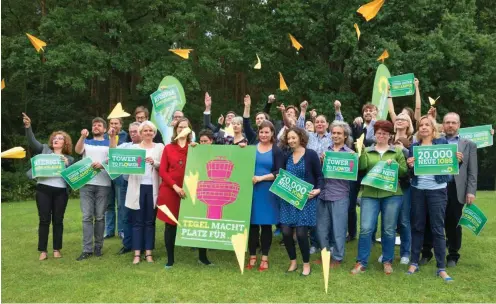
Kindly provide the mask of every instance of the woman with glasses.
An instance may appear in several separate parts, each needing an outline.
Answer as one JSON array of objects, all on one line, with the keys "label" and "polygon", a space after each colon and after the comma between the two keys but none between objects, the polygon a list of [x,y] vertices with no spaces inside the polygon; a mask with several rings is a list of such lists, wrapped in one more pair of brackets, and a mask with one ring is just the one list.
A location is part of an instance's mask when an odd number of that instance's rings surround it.
[{"label": "woman with glasses", "polygon": [[[53,226],[53,254],[54,258],[62,258],[61,254],[63,235],[63,221],[68,199],[68,188],[66,183],[62,177],[37,177],[36,200],[39,218],[38,238],[38,249],[40,252],[39,261],[48,259],[47,249],[50,221]],[[31,127],[31,119],[24,113],[22,113],[28,144],[34,154],[54,154],[59,155],[66,167],[70,166],[74,160],[70,155],[72,152],[72,142],[70,137],[65,131],[56,131],[51,134],[49,139],[48,144],[42,144],[36,140]],[[30,178],[32,178],[32,173],[30,169],[27,173]]]}]

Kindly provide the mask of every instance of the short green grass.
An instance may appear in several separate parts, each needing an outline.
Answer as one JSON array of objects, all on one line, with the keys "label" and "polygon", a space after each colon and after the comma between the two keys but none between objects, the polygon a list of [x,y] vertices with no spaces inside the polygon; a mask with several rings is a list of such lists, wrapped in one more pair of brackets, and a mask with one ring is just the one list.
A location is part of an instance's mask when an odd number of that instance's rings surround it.
[{"label": "short green grass", "polygon": [[[104,256],[80,262],[75,261],[81,250],[81,216],[78,200],[71,200],[66,213],[64,239],[63,258],[58,260],[50,258],[46,261],[38,262],[37,241],[37,211],[34,201],[1,204],[2,214],[2,266],[2,302],[496,302],[495,285],[496,220],[495,192],[479,192],[477,203],[487,214],[489,222],[480,237],[475,237],[465,229],[461,261],[457,267],[448,271],[456,281],[450,286],[434,276],[435,266],[434,260],[413,277],[405,275],[406,266],[394,263],[394,273],[390,276],[385,276],[377,259],[380,254],[380,245],[375,245],[370,260],[370,266],[366,273],[356,276],[349,275],[349,271],[353,266],[357,249],[357,240],[346,245],[346,261],[340,269],[331,270],[328,295],[325,293],[321,266],[312,265],[312,276],[305,278],[296,274],[286,275],[288,259],[285,249],[279,245],[280,238],[274,238],[270,259],[270,271],[261,273],[255,270],[240,273],[234,252],[220,251],[209,251],[209,257],[216,267],[204,267],[197,264],[197,253],[189,248],[176,247],[176,263],[172,271],[163,268],[166,259],[163,238],[163,224],[157,221],[155,264],[142,263],[136,266],[131,264],[132,254],[121,256],[115,255],[121,246],[120,241],[116,238],[105,241]],[[318,255],[313,255],[312,260],[318,259]]]}]

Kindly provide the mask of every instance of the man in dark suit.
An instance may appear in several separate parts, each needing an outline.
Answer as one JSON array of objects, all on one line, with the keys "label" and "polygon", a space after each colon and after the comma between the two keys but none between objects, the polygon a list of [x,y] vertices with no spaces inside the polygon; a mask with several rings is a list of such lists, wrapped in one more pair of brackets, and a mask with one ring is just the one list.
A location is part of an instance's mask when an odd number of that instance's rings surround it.
[{"label": "man in dark suit", "polygon": [[[455,267],[460,257],[459,251],[461,247],[462,239],[462,228],[458,224],[465,204],[473,204],[477,188],[477,173],[478,169],[477,156],[477,148],[476,144],[466,139],[460,138],[458,133],[460,126],[460,118],[457,113],[451,112],[444,116],[443,121],[444,132],[449,143],[458,145],[458,152],[463,153],[463,159],[460,165],[458,175],[451,175],[447,186],[448,192],[448,201],[446,209],[445,226],[445,230],[448,250],[447,263],[447,267]],[[432,242],[426,230],[426,234],[422,254],[422,258],[419,264],[426,264],[432,257]]]}]

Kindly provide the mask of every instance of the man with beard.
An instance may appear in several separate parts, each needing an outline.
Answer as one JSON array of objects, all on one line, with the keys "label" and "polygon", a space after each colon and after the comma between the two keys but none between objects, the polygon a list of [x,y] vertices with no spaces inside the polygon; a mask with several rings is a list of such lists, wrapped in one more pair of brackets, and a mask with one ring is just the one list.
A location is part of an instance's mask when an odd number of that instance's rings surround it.
[{"label": "man with beard", "polygon": [[[83,159],[89,157],[93,162],[91,167],[101,170],[95,177],[80,189],[80,201],[82,213],[83,233],[83,253],[76,259],[79,261],[89,258],[93,253],[98,257],[102,256],[103,243],[105,226],[104,217],[109,195],[111,188],[111,181],[109,176],[101,164],[107,161],[109,149],[109,140],[103,139],[107,126],[106,122],[103,118],[97,117],[92,120],[92,129],[93,139],[87,139],[89,133],[87,129],[82,129],[80,137],[75,147],[76,153],[83,155]],[[94,237],[94,248],[93,245],[93,235]]]}]

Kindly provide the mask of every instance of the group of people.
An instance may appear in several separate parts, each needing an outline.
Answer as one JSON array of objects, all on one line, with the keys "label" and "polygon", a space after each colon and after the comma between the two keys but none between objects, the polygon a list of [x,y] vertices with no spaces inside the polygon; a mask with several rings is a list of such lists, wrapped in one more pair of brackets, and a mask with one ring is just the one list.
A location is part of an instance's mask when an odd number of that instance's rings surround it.
[{"label": "group of people", "polygon": [[[361,117],[354,118],[351,126],[344,121],[339,100],[334,102],[334,121],[312,109],[307,118],[308,102],[302,102],[299,107],[279,105],[282,120],[271,120],[269,113],[276,96],[270,95],[263,111],[255,114],[255,131],[250,122],[251,100],[249,94],[244,97],[244,110],[242,118],[232,111],[218,119],[217,124],[211,122],[212,97],[205,93],[204,127],[196,138],[194,131],[178,138],[185,128],[192,129],[191,123],[181,111],[174,112],[172,119],[172,137],[162,138],[149,118],[149,111],[140,105],[134,112],[136,121],[129,125],[129,134],[122,129],[122,118],[112,118],[108,123],[101,118],[92,119],[91,140],[85,128],[75,146],[75,152],[93,160],[93,168],[102,169],[91,181],[81,188],[80,194],[83,228],[83,250],[77,261],[101,255],[104,239],[115,236],[115,205],[117,205],[117,234],[123,239],[120,254],[134,252],[133,264],[137,264],[144,259],[151,264],[155,245],[155,218],[165,222],[164,240],[167,253],[166,269],[173,267],[177,227],[175,222],[157,206],[165,205],[177,219],[181,201],[186,195],[183,185],[188,150],[199,144],[238,145],[241,149],[247,145],[256,146],[251,219],[248,244],[249,257],[246,269],[269,270],[269,257],[274,225],[281,231],[290,262],[287,272],[296,272],[298,268],[296,246],[298,241],[303,263],[301,275],[308,276],[311,272],[310,255],[314,247],[332,251],[331,269],[339,267],[345,257],[345,243],[357,238],[357,199],[360,188],[360,227],[356,263],[350,273],[357,274],[366,271],[376,234],[379,213],[381,216],[381,238],[382,254],[379,259],[387,276],[393,272],[395,238],[398,230],[401,239],[400,263],[409,265],[406,273],[412,275],[432,258],[432,247],[437,264],[437,275],[447,282],[453,281],[445,269],[457,265],[463,232],[457,224],[464,205],[474,203],[477,184],[477,153],[475,144],[459,137],[460,117],[454,111],[445,115],[441,125],[436,124],[436,109],[432,108],[422,117],[418,80],[415,80],[416,92],[415,110],[406,107],[396,116],[392,99],[388,98],[391,121],[376,119],[376,105],[364,104]],[[54,257],[61,257],[64,212],[68,198],[68,186],[61,177],[37,178],[36,198],[39,215],[39,242],[40,260],[46,260],[49,226],[52,220]],[[414,175],[413,146],[447,144],[458,144],[459,175]],[[146,149],[146,174],[123,176],[111,180],[101,164],[107,161],[109,147]],[[314,186],[303,209],[298,209],[268,191],[281,168]],[[322,162],[326,151],[345,153],[361,153],[359,160],[359,176],[357,182],[323,177]],[[63,131],[52,132],[48,144],[41,144],[34,138],[29,117],[25,113],[23,119],[29,145],[35,153],[59,153],[67,166],[73,164],[71,137]],[[360,184],[361,179],[380,161],[398,164],[399,184],[395,193]],[[199,248],[199,263],[211,266],[205,249]],[[364,146],[355,144],[362,135]],[[257,248],[261,251],[261,260],[257,261]],[[440,125],[445,135],[440,136]]]}]

